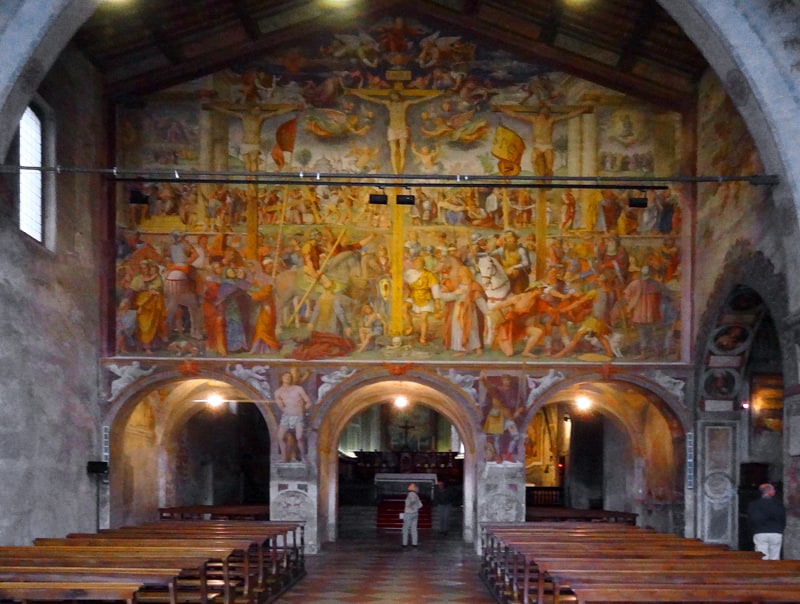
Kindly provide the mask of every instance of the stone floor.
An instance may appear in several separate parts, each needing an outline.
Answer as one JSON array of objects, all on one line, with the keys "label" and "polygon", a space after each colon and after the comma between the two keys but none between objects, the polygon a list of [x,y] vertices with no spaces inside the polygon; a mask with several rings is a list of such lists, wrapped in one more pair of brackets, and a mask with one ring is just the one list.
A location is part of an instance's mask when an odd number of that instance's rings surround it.
[{"label": "stone floor", "polygon": [[460,603],[479,604],[492,604],[494,600],[479,577],[479,558],[474,545],[463,542],[457,529],[444,537],[429,531],[420,531],[419,547],[402,547],[400,532],[361,527],[360,531],[354,528],[341,535],[336,542],[323,544],[319,554],[306,557],[307,575],[276,601],[281,603],[370,604],[395,604],[428,602],[438,604]]}]

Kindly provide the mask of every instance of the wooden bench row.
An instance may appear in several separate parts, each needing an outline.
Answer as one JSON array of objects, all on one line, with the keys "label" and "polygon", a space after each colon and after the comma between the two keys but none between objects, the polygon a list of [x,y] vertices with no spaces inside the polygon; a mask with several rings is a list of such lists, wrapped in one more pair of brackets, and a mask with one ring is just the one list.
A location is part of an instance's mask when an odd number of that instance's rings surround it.
[{"label": "wooden bench row", "polygon": [[163,507],[158,510],[160,519],[183,520],[269,520],[269,506],[265,504],[253,505],[198,505]]},{"label": "wooden bench row", "polygon": [[570,601],[585,604],[604,602],[734,602],[755,604],[765,602],[800,602],[800,561],[765,562],[756,552],[739,552],[717,545],[620,524],[555,522],[499,525],[487,525],[482,528],[482,549],[481,576],[497,601],[503,604],[521,604]]},{"label": "wooden bench row", "polygon": [[525,519],[528,522],[571,521],[577,521],[621,523],[631,525],[635,525],[637,520],[638,514],[629,512],[623,512],[594,509],[577,509],[565,507],[547,506],[540,507],[527,507]]},{"label": "wooden bench row", "polygon": [[131,604],[264,604],[275,600],[305,573],[303,525],[295,522],[221,521],[165,521],[146,525],[127,527],[94,533],[72,534],[60,539],[47,538],[37,539],[34,545],[0,547],[0,600],[70,601],[74,600],[125,601]]}]

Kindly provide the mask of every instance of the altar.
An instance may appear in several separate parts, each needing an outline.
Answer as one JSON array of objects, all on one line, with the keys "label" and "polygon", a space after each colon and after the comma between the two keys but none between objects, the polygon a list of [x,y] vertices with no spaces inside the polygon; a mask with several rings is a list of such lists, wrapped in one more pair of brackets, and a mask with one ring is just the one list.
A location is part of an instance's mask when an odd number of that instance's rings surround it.
[{"label": "altar", "polygon": [[432,500],[434,495],[434,491],[438,476],[434,473],[376,473],[374,477],[378,500],[387,496],[405,495],[408,487],[411,483],[415,483],[418,487],[418,493]]}]

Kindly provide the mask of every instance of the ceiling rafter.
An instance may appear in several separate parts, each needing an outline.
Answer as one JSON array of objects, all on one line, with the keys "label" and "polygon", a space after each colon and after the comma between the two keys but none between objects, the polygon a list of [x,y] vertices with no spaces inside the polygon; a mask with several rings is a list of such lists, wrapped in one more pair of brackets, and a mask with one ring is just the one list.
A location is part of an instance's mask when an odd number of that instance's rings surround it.
[{"label": "ceiling rafter", "polygon": [[621,72],[613,66],[607,65],[580,55],[530,39],[496,23],[466,18],[459,13],[430,5],[419,9],[421,2],[412,0],[405,5],[468,32],[477,39],[489,44],[497,44],[499,39],[503,41],[503,49],[524,59],[544,62],[552,67],[622,92],[629,93],[652,103],[674,109],[683,109],[690,99],[685,90],[679,90],[672,86],[649,80],[630,74]]},{"label": "ceiling rafter", "polygon": [[138,8],[140,17],[149,30],[155,45],[168,61],[173,65],[181,63],[186,58],[183,54],[170,38],[161,15],[154,5],[141,4]]},{"label": "ceiling rafter", "polygon": [[643,3],[634,21],[634,28],[628,36],[623,45],[617,65],[620,70],[626,72],[631,72],[637,61],[637,59],[641,52],[644,42],[648,37],[652,30],[655,19],[655,7],[651,4]]},{"label": "ceiling rafter", "polygon": [[550,0],[550,6],[548,10],[548,15],[542,26],[539,37],[539,41],[544,44],[553,45],[558,34],[561,23],[563,12],[562,4],[560,0]]},{"label": "ceiling rafter", "polygon": [[436,28],[456,30],[489,48],[502,49],[524,61],[535,62],[665,107],[682,110],[692,100],[698,79],[708,66],[700,53],[655,0],[599,0],[591,6],[571,6],[560,0],[369,0],[336,10],[324,9],[317,0],[194,0],[189,9],[185,0],[147,0],[146,8],[101,6],[75,37],[75,42],[105,77],[109,99],[129,98],[156,91],[313,40],[315,35],[333,31],[345,32],[395,16],[418,19]]},{"label": "ceiling rafter", "polygon": [[[314,16],[310,16],[307,20],[299,22],[261,37],[248,44],[234,44],[226,48],[215,49],[184,63],[167,68],[156,70],[137,76],[118,81],[110,81],[109,96],[115,99],[152,93],[172,85],[219,71],[233,64],[253,60],[276,50],[284,50],[288,45],[311,38],[318,32],[326,31],[330,23],[321,21]],[[372,0],[370,4],[370,12],[361,16],[369,19],[371,15],[376,15],[399,3],[395,0]]]},{"label": "ceiling rafter", "polygon": [[233,13],[235,14],[246,33],[248,37],[251,41],[257,41],[262,35],[261,31],[256,21],[245,4],[243,0],[229,0]]}]

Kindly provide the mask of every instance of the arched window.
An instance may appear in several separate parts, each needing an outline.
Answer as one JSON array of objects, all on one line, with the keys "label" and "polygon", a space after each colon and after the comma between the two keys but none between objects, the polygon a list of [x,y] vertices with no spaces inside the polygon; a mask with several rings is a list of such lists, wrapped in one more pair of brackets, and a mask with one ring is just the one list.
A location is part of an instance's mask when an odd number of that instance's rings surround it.
[{"label": "arched window", "polygon": [[20,170],[18,183],[18,225],[20,230],[49,248],[53,247],[55,224],[54,218],[55,180],[54,174],[45,168],[54,166],[55,145],[52,112],[43,101],[36,99],[25,111],[19,123],[18,142],[18,154]]},{"label": "arched window", "polygon": [[38,241],[43,242],[43,174],[41,170],[43,166],[43,137],[42,122],[32,107],[27,107],[24,113],[19,125],[19,163],[20,167],[19,182],[19,228],[24,232]]}]

